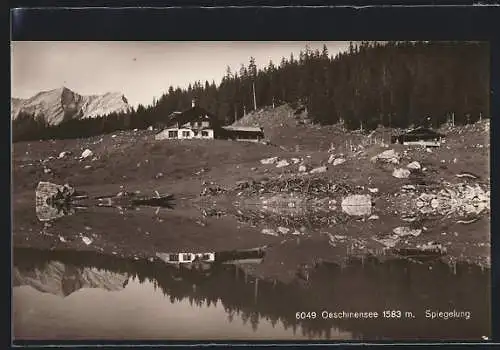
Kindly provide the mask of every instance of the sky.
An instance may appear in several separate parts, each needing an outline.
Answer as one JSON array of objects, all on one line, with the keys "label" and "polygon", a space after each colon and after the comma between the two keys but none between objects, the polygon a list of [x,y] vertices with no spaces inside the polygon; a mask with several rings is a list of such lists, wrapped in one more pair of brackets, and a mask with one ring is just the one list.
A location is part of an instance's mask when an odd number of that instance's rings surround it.
[{"label": "sky", "polygon": [[103,42],[63,42],[19,41],[11,43],[11,85],[12,97],[28,98],[41,91],[56,89],[64,86],[82,95],[101,94],[108,92],[122,92],[134,108],[139,104],[148,105],[167,91],[169,86],[187,87],[189,83],[207,80],[219,84],[228,66],[234,71],[239,71],[241,64],[247,65],[251,56],[255,57],[258,68],[266,67],[271,59],[277,66],[283,56],[288,58],[292,52],[296,58],[300,50],[308,46],[312,49],[321,49],[325,43],[331,55],[347,49],[349,42],[129,42],[125,41]]}]

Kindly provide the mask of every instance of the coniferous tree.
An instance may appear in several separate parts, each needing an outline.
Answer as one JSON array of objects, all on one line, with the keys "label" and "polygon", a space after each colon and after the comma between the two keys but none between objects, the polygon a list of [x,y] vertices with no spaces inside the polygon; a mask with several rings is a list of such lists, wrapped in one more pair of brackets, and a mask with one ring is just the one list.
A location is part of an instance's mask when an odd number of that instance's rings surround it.
[{"label": "coniferous tree", "polygon": [[423,123],[429,116],[435,128],[454,115],[455,124],[462,124],[489,117],[489,47],[487,43],[477,42],[391,42],[383,43],[363,41],[359,43],[350,42],[347,50],[331,57],[325,44],[320,51],[305,47],[296,59],[292,52],[289,58],[283,57],[277,67],[271,61],[264,69],[257,69],[255,58],[250,57],[248,66],[242,65],[236,74],[228,66],[220,84],[196,81],[190,83],[186,89],[170,86],[163,95],[148,106],[141,105],[127,113],[113,113],[99,118],[78,120],[70,119],[55,127],[46,126],[43,121],[24,114],[17,117],[12,124],[14,140],[35,139],[43,137],[79,137],[135,128],[142,129],[164,119],[174,111],[180,111],[190,108],[192,99],[196,98],[199,105],[214,114],[224,123],[232,123],[254,108],[253,88],[255,84],[255,100],[258,108],[289,102],[293,106],[305,105],[310,116],[316,123],[333,124],[343,120],[348,129],[372,129],[381,124],[393,127],[405,127]]}]

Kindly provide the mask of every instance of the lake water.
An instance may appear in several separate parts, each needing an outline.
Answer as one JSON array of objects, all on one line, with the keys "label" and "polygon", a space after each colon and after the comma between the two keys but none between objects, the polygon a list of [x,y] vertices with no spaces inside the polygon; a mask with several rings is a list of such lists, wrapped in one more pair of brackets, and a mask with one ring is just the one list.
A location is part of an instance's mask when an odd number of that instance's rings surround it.
[{"label": "lake water", "polygon": [[[68,252],[48,251],[26,248],[15,248],[13,274],[13,313],[14,337],[19,340],[41,339],[58,340],[67,339],[194,340],[217,339],[221,340],[260,339],[276,340],[323,339],[435,339],[480,340],[482,336],[490,336],[490,272],[473,266],[458,265],[455,270],[440,262],[414,263],[403,260],[380,261],[375,259],[353,260],[345,266],[323,263],[311,271],[307,281],[296,280],[289,283],[256,279],[236,265],[216,264],[208,265],[203,269],[172,266],[158,261],[130,260],[87,252]],[[325,312],[378,312],[379,318],[363,319],[324,319],[320,316]],[[426,318],[426,310],[448,312],[455,311],[455,315],[470,316],[443,320]],[[384,311],[399,310],[403,316],[399,319],[386,319],[382,317]],[[316,312],[316,318],[308,317],[297,319],[296,312]]]},{"label": "lake water", "polygon": [[[421,339],[480,340],[491,333],[490,271],[474,265],[458,264],[453,268],[431,256],[431,261],[413,261],[386,256],[343,259],[358,245],[364,245],[373,233],[397,225],[398,218],[384,218],[368,223],[352,220],[348,223],[321,223],[325,227],[315,228],[310,218],[296,217],[289,223],[275,213],[265,216],[260,212],[244,212],[251,220],[243,220],[241,215],[218,215],[215,209],[196,208],[185,202],[176,203],[175,210],[155,208],[87,208],[70,215],[57,215],[55,220],[43,222],[38,221],[30,199],[14,205],[13,332],[16,339],[72,340],[76,339],[107,340],[117,339],[140,340],[246,340],[250,339],[281,340],[325,339],[334,340],[408,340]],[[190,252],[216,252],[216,262],[199,265],[185,264],[173,265],[152,257],[157,253]],[[253,265],[244,266],[226,262],[242,258],[241,249],[267,246]],[[257,278],[259,268],[264,279]],[[264,229],[270,230],[273,234],[264,234]]]}]

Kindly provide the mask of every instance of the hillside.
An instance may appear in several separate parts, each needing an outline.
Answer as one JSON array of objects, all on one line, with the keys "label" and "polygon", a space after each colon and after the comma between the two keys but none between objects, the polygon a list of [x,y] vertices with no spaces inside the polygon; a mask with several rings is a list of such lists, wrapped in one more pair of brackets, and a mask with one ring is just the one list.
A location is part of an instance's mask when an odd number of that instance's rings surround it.
[{"label": "hillside", "polygon": [[131,111],[131,107],[123,94],[115,92],[110,92],[103,95],[94,95],[84,96],[72,91],[65,87],[47,91],[43,91],[28,99],[11,98],[11,118],[14,122],[22,114],[29,115],[38,118],[42,118],[49,125],[57,125],[66,120],[92,118],[109,114],[115,112],[126,112]]}]

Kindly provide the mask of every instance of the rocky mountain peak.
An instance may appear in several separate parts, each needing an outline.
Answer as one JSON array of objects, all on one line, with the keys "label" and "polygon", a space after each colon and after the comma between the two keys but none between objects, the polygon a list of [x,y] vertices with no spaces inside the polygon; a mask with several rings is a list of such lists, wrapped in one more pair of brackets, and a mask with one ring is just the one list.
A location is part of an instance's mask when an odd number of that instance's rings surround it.
[{"label": "rocky mountain peak", "polygon": [[65,86],[62,86],[56,89],[46,91],[42,91],[30,98],[26,99],[11,98],[11,119],[15,121],[22,111],[23,112],[36,118],[42,118],[50,125],[57,125],[66,120],[71,119],[94,118],[100,116],[104,116],[114,112],[128,112],[131,108],[125,96],[120,92],[109,92],[102,95],[90,95],[86,96],[78,94]]}]

